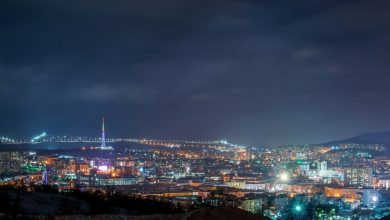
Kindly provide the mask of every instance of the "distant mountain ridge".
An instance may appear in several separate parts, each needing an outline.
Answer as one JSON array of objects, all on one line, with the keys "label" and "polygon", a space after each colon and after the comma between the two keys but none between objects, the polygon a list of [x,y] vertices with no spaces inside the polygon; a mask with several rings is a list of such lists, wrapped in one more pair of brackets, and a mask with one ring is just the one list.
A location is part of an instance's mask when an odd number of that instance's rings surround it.
[{"label": "distant mountain ridge", "polygon": [[390,132],[374,132],[372,133],[366,133],[353,137],[341,140],[328,142],[323,145],[333,145],[350,143],[363,144],[379,144],[390,145]]}]

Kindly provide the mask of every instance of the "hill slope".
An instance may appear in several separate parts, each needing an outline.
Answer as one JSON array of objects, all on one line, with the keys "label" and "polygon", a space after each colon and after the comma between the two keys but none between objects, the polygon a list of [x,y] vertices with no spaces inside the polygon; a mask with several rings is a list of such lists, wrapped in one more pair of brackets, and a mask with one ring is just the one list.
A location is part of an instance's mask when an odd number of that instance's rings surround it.
[{"label": "hill slope", "polygon": [[377,132],[375,133],[367,133],[363,134],[353,137],[341,140],[335,141],[333,141],[325,143],[325,145],[332,145],[349,143],[364,144],[379,144],[390,145],[390,132]]}]

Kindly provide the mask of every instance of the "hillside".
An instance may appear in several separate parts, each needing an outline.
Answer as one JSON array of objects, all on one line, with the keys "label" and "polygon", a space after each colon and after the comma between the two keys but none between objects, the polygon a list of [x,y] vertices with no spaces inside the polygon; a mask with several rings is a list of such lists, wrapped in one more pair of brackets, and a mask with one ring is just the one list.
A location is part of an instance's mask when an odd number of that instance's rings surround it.
[{"label": "hillside", "polygon": [[379,144],[390,145],[390,132],[378,132],[374,133],[367,133],[363,134],[353,137],[341,140],[328,142],[323,145],[333,145],[349,143],[364,144]]},{"label": "hillside", "polygon": [[[252,214],[243,210],[235,208],[202,208],[187,213],[179,214],[165,214],[143,215],[136,216],[134,215],[115,215],[111,214],[101,215],[52,215],[48,216],[30,215],[18,215],[19,219],[44,220],[48,219],[63,220],[89,220],[93,219],[100,220],[121,220],[125,219],[130,220],[201,220],[205,219],[222,220],[234,220],[238,219],[243,220],[267,220],[268,218],[257,215]],[[10,215],[0,214],[0,219],[11,219],[13,216]]]}]

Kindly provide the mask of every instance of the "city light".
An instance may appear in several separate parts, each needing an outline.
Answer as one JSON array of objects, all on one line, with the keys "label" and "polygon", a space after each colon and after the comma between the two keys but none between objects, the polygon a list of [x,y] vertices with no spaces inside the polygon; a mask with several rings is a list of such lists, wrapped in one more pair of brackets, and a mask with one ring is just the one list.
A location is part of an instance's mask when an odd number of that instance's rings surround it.
[{"label": "city light", "polygon": [[280,179],[285,182],[286,181],[290,180],[289,179],[289,177],[288,173],[283,173],[280,175]]}]

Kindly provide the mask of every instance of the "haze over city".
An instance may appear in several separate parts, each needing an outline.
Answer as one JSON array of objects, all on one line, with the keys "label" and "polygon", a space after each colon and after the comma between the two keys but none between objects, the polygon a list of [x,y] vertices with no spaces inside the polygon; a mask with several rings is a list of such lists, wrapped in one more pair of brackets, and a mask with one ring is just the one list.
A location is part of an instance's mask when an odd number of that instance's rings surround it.
[{"label": "haze over city", "polygon": [[15,137],[31,137],[44,131],[54,135],[79,135],[96,136],[100,118],[105,115],[110,137],[127,137],[217,139],[226,138],[234,142],[253,145],[270,145],[308,143],[322,143],[345,138],[368,132],[390,131],[389,104],[389,56],[389,1],[310,1],[290,2],[240,1],[219,0],[213,1],[109,1],[80,1],[70,4],[66,1],[17,1],[0,2],[0,78],[0,97],[2,121],[0,125],[0,134]]}]

